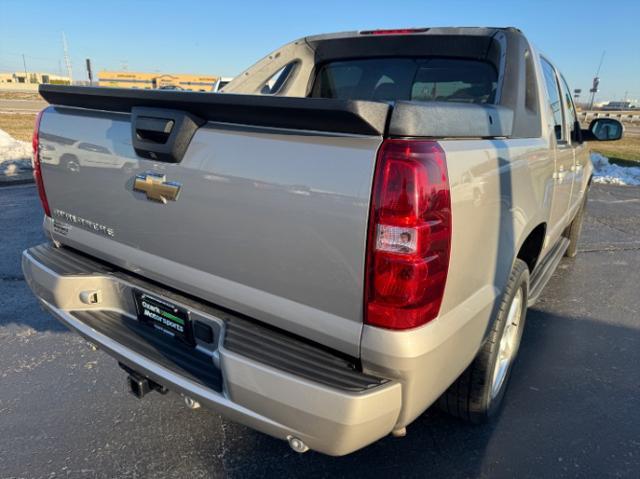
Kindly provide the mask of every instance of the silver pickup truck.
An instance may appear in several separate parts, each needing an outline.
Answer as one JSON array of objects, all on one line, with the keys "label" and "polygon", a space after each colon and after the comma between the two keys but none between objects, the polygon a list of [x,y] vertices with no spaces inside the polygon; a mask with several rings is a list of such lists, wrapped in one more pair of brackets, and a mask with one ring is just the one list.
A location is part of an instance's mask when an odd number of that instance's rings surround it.
[{"label": "silver pickup truck", "polygon": [[135,396],[171,390],[183,396],[189,407],[203,406],[289,443],[295,451],[315,450],[332,455],[345,455],[389,434],[404,436],[407,426],[435,402],[454,415],[479,423],[498,411],[522,335],[527,307],[535,302],[562,256],[575,256],[592,168],[585,141],[620,139],[622,124],[612,119],[595,119],[588,129],[581,130],[568,85],[556,67],[515,28],[426,28],[422,29],[362,31],[307,37],[281,47],[235,78],[220,94],[42,85],[39,93],[52,104],[39,115],[34,136],[34,167],[49,242],[24,251],[22,265],[28,283],[46,311],[121,363]]}]

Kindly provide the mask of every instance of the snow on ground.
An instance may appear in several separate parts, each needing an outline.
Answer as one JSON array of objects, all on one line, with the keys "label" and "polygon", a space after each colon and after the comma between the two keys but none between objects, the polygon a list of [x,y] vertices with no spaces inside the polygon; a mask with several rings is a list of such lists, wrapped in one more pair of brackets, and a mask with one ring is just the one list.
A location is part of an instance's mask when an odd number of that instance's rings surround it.
[{"label": "snow on ground", "polygon": [[624,167],[610,163],[608,158],[598,153],[591,153],[591,159],[594,166],[594,173],[593,182],[598,183],[624,185],[631,185],[640,186],[640,167]]},{"label": "snow on ground", "polygon": [[7,133],[0,129],[0,175],[11,176],[31,169],[31,161],[32,149],[31,145],[27,142],[16,140]]}]

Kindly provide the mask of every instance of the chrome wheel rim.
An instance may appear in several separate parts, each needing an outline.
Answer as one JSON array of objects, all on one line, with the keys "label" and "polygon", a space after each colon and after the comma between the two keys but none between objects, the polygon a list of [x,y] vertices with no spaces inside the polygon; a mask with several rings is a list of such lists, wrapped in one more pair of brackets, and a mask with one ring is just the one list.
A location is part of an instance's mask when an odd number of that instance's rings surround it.
[{"label": "chrome wheel rim", "polygon": [[68,168],[71,172],[76,173],[80,170],[79,165],[76,161],[70,161],[67,166],[68,166]]},{"label": "chrome wheel rim", "polygon": [[517,352],[520,336],[522,313],[522,305],[524,296],[522,288],[519,288],[512,302],[507,316],[506,323],[503,333],[500,339],[498,354],[494,367],[492,378],[491,399],[495,398],[501,390],[507,375],[510,366]]}]

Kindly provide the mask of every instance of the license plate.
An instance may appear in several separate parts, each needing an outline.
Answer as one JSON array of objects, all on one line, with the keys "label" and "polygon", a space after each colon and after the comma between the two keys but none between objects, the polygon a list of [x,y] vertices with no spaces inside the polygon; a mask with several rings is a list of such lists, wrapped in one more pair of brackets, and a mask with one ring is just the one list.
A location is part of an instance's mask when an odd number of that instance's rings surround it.
[{"label": "license plate", "polygon": [[190,345],[194,344],[191,321],[187,310],[174,305],[166,300],[155,297],[139,291],[135,291],[134,295],[137,311],[138,318],[141,322],[155,326],[165,332],[170,333],[178,339]]}]

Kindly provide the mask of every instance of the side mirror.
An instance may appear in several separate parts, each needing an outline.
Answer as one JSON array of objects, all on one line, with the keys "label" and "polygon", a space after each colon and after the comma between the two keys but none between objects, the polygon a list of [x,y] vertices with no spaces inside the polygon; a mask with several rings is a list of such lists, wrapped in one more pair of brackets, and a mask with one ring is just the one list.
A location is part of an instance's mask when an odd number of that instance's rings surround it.
[{"label": "side mirror", "polygon": [[597,118],[592,120],[587,130],[582,130],[582,136],[585,141],[613,141],[621,139],[623,137],[624,127],[620,121],[610,118]]}]

